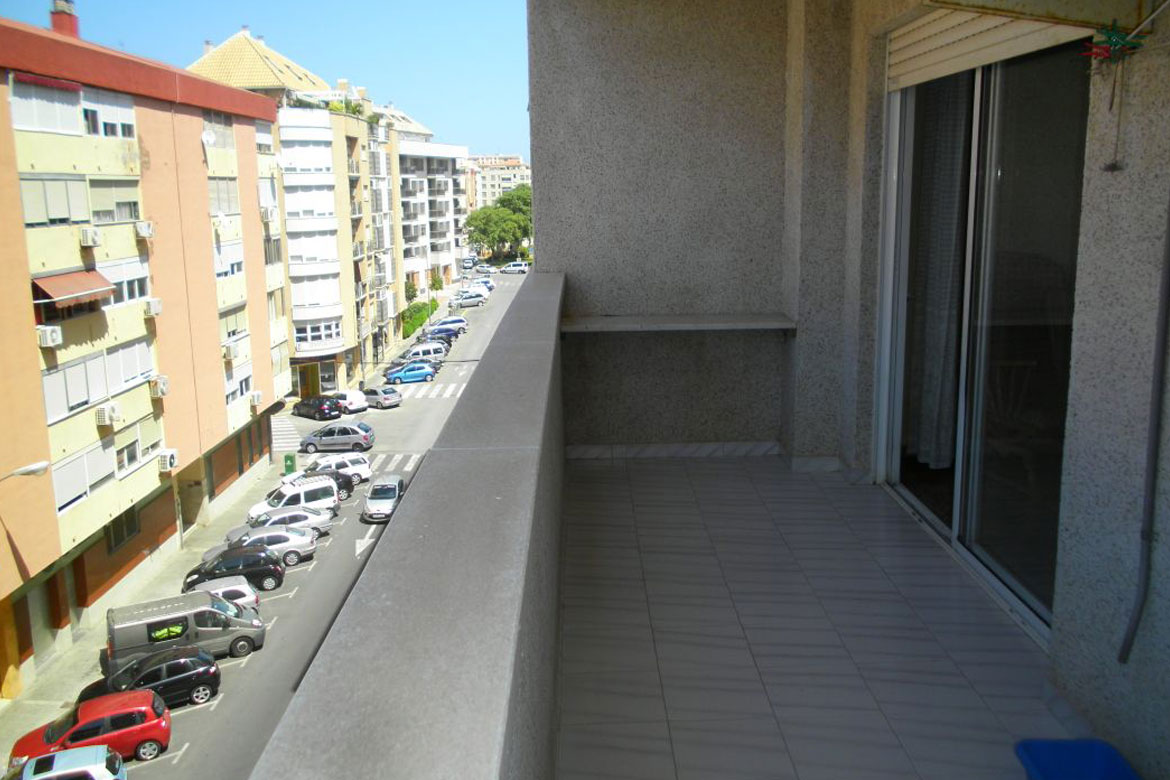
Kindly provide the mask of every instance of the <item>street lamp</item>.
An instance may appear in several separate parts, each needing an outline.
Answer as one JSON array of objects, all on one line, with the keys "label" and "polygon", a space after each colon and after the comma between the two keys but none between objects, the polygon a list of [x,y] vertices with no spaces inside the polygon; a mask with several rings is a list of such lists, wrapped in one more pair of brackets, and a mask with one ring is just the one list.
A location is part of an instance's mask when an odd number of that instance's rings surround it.
[{"label": "street lamp", "polygon": [[38,476],[44,474],[48,469],[50,465],[50,461],[39,461],[15,469],[9,473],[0,478],[0,482],[14,476]]}]

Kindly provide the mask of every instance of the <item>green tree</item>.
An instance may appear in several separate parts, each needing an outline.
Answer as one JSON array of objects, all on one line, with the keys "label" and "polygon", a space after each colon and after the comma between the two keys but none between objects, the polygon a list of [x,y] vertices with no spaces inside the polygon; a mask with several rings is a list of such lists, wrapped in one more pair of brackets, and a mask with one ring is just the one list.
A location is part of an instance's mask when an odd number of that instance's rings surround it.
[{"label": "green tree", "polygon": [[496,207],[504,208],[524,218],[523,223],[522,239],[532,238],[532,190],[530,185],[523,184],[501,195],[496,201]]},{"label": "green tree", "polygon": [[525,236],[525,232],[531,230],[530,222],[527,218],[508,209],[496,206],[490,206],[474,211],[469,215],[466,223],[470,242],[490,248],[495,258],[502,256],[509,247],[517,246]]},{"label": "green tree", "polygon": [[408,303],[414,300],[418,295],[417,287],[414,282],[408,279],[405,283],[405,296]]},{"label": "green tree", "polygon": [[430,282],[430,288],[434,290],[438,290],[443,288],[443,283],[442,278],[437,270],[431,269],[429,276]]}]

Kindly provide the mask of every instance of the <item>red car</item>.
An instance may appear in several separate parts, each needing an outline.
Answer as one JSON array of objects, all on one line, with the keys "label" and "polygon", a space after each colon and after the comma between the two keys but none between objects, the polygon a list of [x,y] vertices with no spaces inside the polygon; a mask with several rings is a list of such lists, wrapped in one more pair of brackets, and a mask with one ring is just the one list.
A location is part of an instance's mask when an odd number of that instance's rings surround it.
[{"label": "red car", "polygon": [[94,745],[106,745],[126,759],[133,757],[143,761],[155,758],[168,747],[171,734],[171,716],[161,697],[150,689],[104,695],[79,703],[59,718],[30,732],[18,740],[11,751],[10,764],[66,749]]}]

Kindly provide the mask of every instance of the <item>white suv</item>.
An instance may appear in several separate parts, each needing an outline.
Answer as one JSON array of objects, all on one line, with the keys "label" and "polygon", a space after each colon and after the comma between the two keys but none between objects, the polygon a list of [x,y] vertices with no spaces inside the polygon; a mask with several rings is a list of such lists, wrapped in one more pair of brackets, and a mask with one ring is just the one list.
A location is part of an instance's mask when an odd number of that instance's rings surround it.
[{"label": "white suv", "polygon": [[528,270],[528,267],[526,263],[521,261],[514,261],[516,262],[511,262],[503,266],[500,270],[501,273],[511,273],[526,274]]}]

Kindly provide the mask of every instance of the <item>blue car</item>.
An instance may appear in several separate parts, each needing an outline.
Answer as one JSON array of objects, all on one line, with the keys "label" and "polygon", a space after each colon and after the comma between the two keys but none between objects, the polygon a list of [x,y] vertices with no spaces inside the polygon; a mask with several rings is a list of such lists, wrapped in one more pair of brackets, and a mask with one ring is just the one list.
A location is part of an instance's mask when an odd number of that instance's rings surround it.
[{"label": "blue car", "polygon": [[396,384],[425,381],[429,382],[434,380],[435,372],[431,366],[422,362],[413,362],[389,372],[385,376],[389,383]]}]

